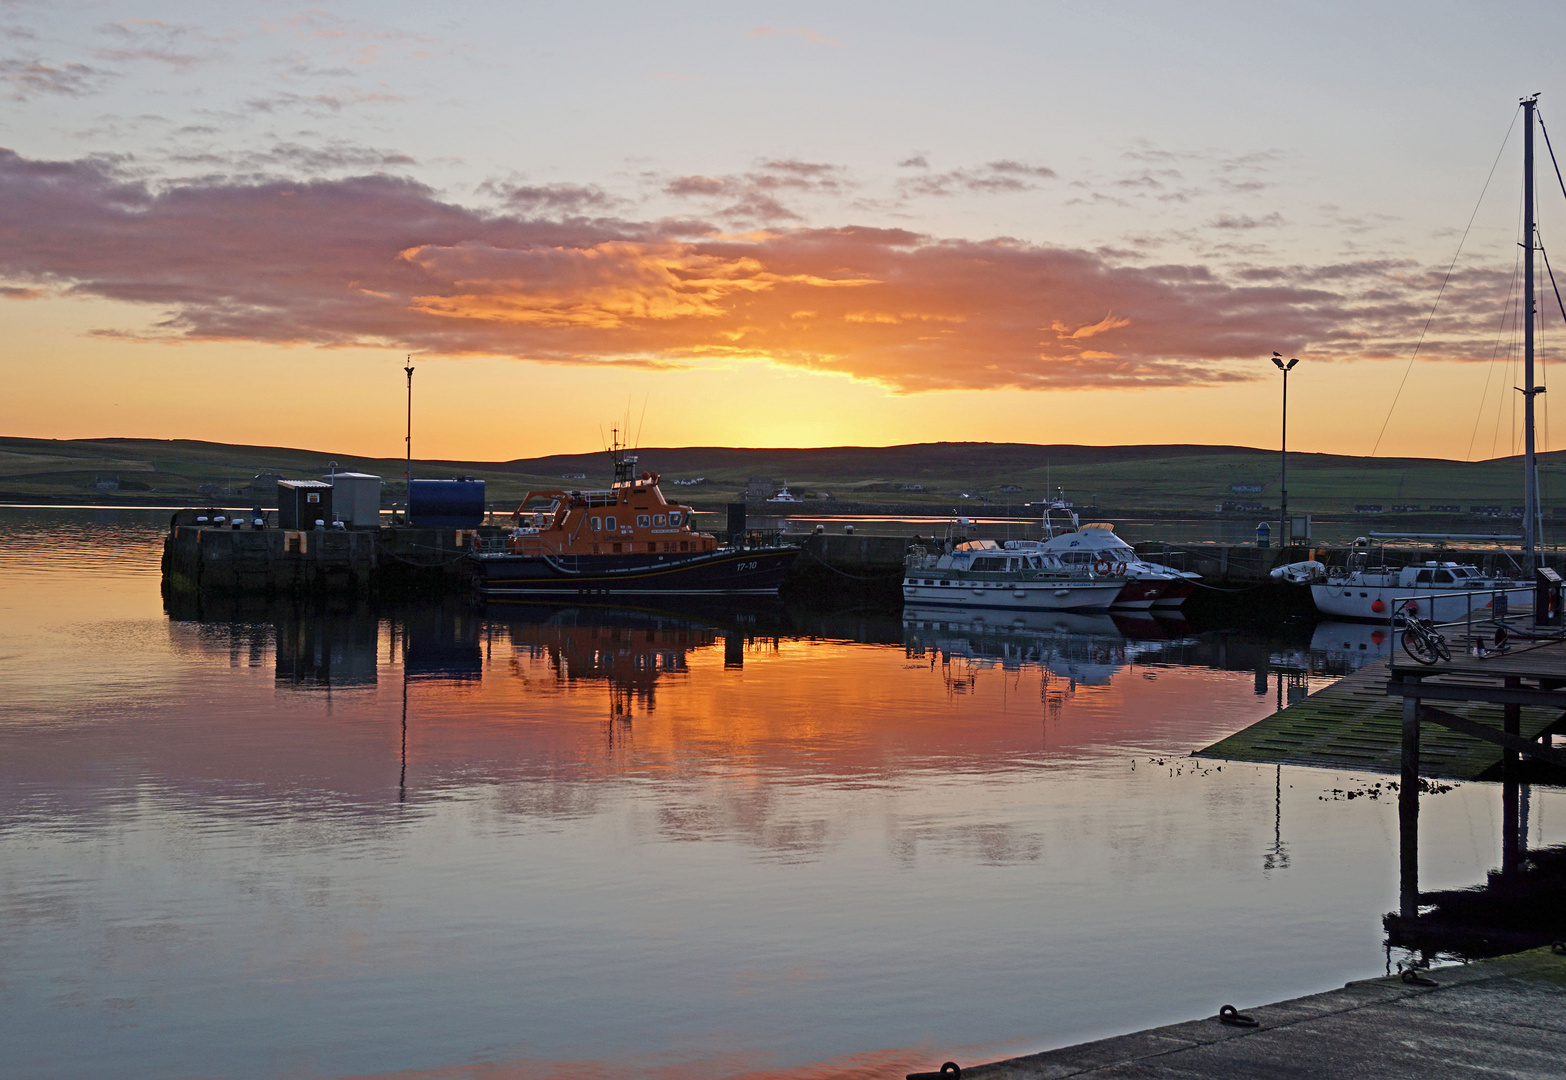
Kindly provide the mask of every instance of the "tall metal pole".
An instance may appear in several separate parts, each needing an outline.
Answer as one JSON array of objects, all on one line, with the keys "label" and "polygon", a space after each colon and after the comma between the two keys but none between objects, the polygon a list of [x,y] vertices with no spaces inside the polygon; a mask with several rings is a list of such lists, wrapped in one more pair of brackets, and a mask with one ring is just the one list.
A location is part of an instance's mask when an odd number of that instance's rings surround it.
[{"label": "tall metal pole", "polygon": [[1524,262],[1525,332],[1525,514],[1524,536],[1525,556],[1530,574],[1536,566],[1536,541],[1535,526],[1537,509],[1536,492],[1535,399],[1544,388],[1535,388],[1534,375],[1534,219],[1534,153],[1533,130],[1537,94],[1522,101],[1525,117],[1524,146],[1524,243],[1526,251]]},{"label": "tall metal pole", "polygon": [[407,380],[407,434],[405,439],[407,456],[407,463],[405,473],[405,487],[411,501],[411,423],[412,381],[414,368],[411,364],[411,353],[407,358],[410,363],[405,369]]},{"label": "tall metal pole", "polygon": [[1287,377],[1290,370],[1299,362],[1298,358],[1290,359],[1285,363],[1280,354],[1274,351],[1271,360],[1283,375],[1282,428],[1282,435],[1280,445],[1280,517],[1279,548],[1289,546],[1291,539],[1287,506],[1286,465],[1287,411]]},{"label": "tall metal pole", "polygon": [[1286,468],[1287,404],[1287,385],[1288,367],[1283,368],[1282,433],[1280,447],[1280,520],[1279,547],[1288,546],[1291,540],[1287,507]]}]

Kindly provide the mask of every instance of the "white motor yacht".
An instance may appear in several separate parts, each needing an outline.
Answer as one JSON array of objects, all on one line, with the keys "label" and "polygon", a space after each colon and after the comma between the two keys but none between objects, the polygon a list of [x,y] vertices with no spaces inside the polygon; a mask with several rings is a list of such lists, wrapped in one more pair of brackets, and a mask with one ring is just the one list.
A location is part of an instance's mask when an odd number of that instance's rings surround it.
[{"label": "white motor yacht", "polygon": [[965,540],[940,553],[913,552],[905,558],[904,601],[909,605],[983,607],[1013,610],[1107,612],[1113,607],[1147,607],[1161,589],[1163,582],[1137,581],[1111,574],[1099,575],[1090,568],[1069,568],[1049,553],[1005,549],[992,540]]},{"label": "white motor yacht", "polygon": [[1165,583],[1149,605],[1155,609],[1176,609],[1195,591],[1200,575],[1143,559],[1131,545],[1115,534],[1113,525],[1108,523],[1080,524],[1072,504],[1058,493],[1056,498],[1044,504],[1042,519],[1043,540],[1007,541],[1004,546],[1008,550],[1035,551],[1053,555],[1069,568],[1091,568],[1095,574],[1121,576],[1140,581],[1156,581]]}]

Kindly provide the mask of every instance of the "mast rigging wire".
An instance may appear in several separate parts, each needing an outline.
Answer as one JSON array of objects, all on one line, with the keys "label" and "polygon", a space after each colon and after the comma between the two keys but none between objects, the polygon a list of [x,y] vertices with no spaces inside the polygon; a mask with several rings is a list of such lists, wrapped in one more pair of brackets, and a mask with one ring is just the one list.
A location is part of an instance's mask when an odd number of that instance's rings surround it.
[{"label": "mast rigging wire", "polygon": [[1375,456],[1424,340],[1427,334],[1435,313],[1447,287],[1464,244],[1490,184],[1515,124],[1516,116],[1515,111],[1513,118],[1477,201],[1473,212],[1459,242],[1457,250],[1447,271],[1401,380],[1397,391],[1370,455]]},{"label": "mast rigging wire", "polygon": [[[1511,318],[1514,293],[1517,286],[1518,272],[1521,256],[1520,250],[1514,259],[1514,270],[1509,282],[1508,294],[1500,316],[1500,321],[1492,351],[1492,357],[1487,369],[1486,381],[1476,413],[1476,420],[1465,460],[1471,460],[1478,429],[1482,421],[1482,417],[1497,358],[1500,354],[1502,337]],[[1492,438],[1492,457],[1494,440]]]}]

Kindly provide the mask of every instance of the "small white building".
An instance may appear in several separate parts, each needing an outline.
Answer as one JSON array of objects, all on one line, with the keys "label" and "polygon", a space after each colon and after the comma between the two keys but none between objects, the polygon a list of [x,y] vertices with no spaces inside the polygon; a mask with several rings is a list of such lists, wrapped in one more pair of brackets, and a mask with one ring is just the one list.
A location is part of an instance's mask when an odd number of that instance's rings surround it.
[{"label": "small white building", "polygon": [[335,517],[350,527],[359,528],[379,528],[382,478],[374,475],[354,472],[336,472],[329,479],[333,487],[333,509]]}]

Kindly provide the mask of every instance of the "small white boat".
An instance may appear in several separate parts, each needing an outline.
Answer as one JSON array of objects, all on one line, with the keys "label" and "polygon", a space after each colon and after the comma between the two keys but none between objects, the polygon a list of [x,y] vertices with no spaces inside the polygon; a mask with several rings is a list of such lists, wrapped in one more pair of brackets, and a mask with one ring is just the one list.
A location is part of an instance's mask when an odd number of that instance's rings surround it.
[{"label": "small white boat", "polygon": [[1531,583],[1519,579],[1486,578],[1474,567],[1456,563],[1432,561],[1413,566],[1351,569],[1310,585],[1313,602],[1322,614],[1338,619],[1387,622],[1394,612],[1406,611],[1437,622],[1457,622],[1471,618],[1483,620],[1532,609],[1531,593],[1505,590],[1531,590]]},{"label": "small white boat", "polygon": [[1448,561],[1431,561],[1405,566],[1390,566],[1385,563],[1384,546],[1377,553],[1370,540],[1362,536],[1355,541],[1345,566],[1328,568],[1312,560],[1273,568],[1270,576],[1276,580],[1309,586],[1316,610],[1329,618],[1384,623],[1405,612],[1438,622],[1485,620],[1532,610],[1532,582],[1525,579],[1485,575],[1475,566]]},{"label": "small white boat", "polygon": [[797,497],[790,492],[785,481],[781,488],[777,493],[764,501],[769,504],[800,504],[806,501]]}]

